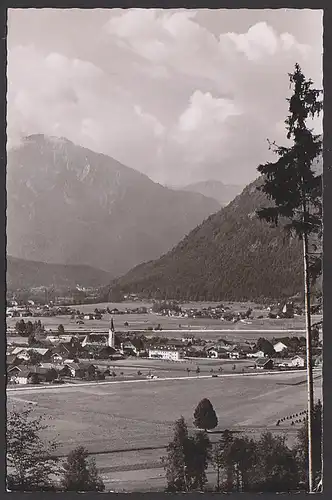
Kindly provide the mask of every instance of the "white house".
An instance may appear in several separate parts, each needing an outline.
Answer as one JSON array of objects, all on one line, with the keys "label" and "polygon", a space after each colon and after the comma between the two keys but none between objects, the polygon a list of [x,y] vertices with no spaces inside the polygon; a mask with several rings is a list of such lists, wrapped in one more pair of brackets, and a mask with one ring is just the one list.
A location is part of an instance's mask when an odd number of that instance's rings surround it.
[{"label": "white house", "polygon": [[229,357],[229,359],[240,359],[241,356],[239,351],[233,351],[228,353]]},{"label": "white house", "polygon": [[224,347],[217,345],[215,345],[210,347],[206,350],[207,352],[209,357],[214,358],[218,358],[228,353],[228,349]]},{"label": "white house", "polygon": [[297,355],[290,360],[289,365],[289,366],[298,367],[304,368],[306,364],[305,358],[301,356]]},{"label": "white house", "polygon": [[52,343],[52,344],[63,343],[74,343],[76,339],[74,335],[61,335],[57,336],[55,335],[47,335],[46,340]]},{"label": "white house", "polygon": [[288,346],[282,342],[280,341],[278,342],[273,346],[276,353],[277,352],[283,352],[283,351],[288,349]]},{"label": "white house", "polygon": [[259,351],[255,352],[250,352],[246,354],[247,358],[263,358],[265,357],[265,353],[262,351]]},{"label": "white house", "polygon": [[50,350],[46,348],[42,348],[24,347],[18,347],[13,350],[12,355],[16,355],[18,358],[23,359],[27,361],[30,360],[30,351],[34,351],[42,356],[42,358],[46,358],[50,354]]},{"label": "white house", "polygon": [[153,358],[169,360],[176,361],[180,360],[182,357],[182,353],[179,349],[174,349],[160,348],[162,347],[158,348],[149,349],[148,354],[149,358]]},{"label": "white house", "polygon": [[55,353],[51,355],[51,360],[55,363],[61,363],[63,360],[63,356],[59,355],[61,354]]},{"label": "white house", "polygon": [[25,371],[23,372],[18,374],[15,380],[16,383],[19,384],[26,385],[28,382],[28,378],[30,374],[30,372],[29,371]]}]

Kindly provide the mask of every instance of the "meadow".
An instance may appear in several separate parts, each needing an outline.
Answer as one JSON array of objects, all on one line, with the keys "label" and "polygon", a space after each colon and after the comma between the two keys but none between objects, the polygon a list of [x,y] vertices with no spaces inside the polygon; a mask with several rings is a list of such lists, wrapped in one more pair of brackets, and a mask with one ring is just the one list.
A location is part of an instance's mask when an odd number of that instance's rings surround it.
[{"label": "meadow", "polygon": [[[254,340],[263,336],[270,338],[288,335],[304,335],[305,322],[303,316],[297,316],[292,319],[267,319],[267,310],[253,309],[254,318],[248,322],[239,322],[235,323],[209,318],[184,318],[160,316],[152,313],[144,314],[122,314],[113,316],[116,331],[140,331],[151,335],[151,330],[160,325],[162,329],[154,334],[162,337],[181,338],[190,331],[190,335],[214,341],[221,337],[227,340],[235,340],[239,341]],[[27,321],[35,321],[39,318],[49,333],[56,332],[58,327],[61,323],[67,332],[83,333],[87,331],[107,331],[110,325],[111,315],[105,314],[101,320],[84,320],[84,325],[79,325],[69,316],[23,318]],[[138,302],[131,303],[109,303],[74,306],[85,313],[92,312],[96,308],[117,307],[120,311],[129,308],[143,306],[151,306],[151,304]],[[245,304],[230,304],[235,311],[244,310],[253,305],[249,303]],[[14,328],[18,318],[7,318],[7,327]],[[184,305],[184,307],[197,307],[201,306],[208,307],[209,303],[193,303]],[[7,335],[7,341],[18,340],[18,337]],[[313,322],[320,320],[321,316],[314,316]],[[264,318],[258,319],[263,314]],[[24,338],[19,340],[24,342]]]},{"label": "meadow", "polygon": [[[289,420],[277,427],[276,420],[306,410],[306,387],[304,372],[246,375],[225,373],[217,378],[201,378],[194,375],[182,379],[178,363],[168,364],[174,371],[171,375],[178,380],[141,380],[121,382],[79,384],[72,387],[29,388],[25,387],[7,390],[7,409],[31,406],[34,415],[44,415],[49,426],[43,437],[57,440],[58,446],[57,454],[62,457],[78,445],[84,445],[94,458],[109,491],[151,491],[164,488],[165,482],[164,471],[161,464],[161,457],[165,455],[165,448],[172,437],[174,421],[183,415],[191,432],[194,408],[204,396],[210,399],[217,413],[219,422],[217,427],[210,435],[210,440],[215,443],[220,437],[220,432],[226,428],[257,437],[266,430],[286,435],[290,446],[294,443],[299,425],[291,426]],[[321,377],[316,371],[315,380],[315,399],[322,398]],[[155,371],[162,377],[171,374],[156,371],[162,368],[162,362],[153,362]],[[128,360],[124,360],[121,369],[133,369]],[[208,476],[210,481],[215,482],[215,472],[210,470]],[[201,368],[209,368],[214,361],[210,360]],[[142,370],[145,363],[139,360]]]},{"label": "meadow", "polygon": [[[86,446],[91,453],[165,446],[172,435],[173,422],[182,415],[191,423],[193,412],[200,399],[207,396],[214,406],[219,418],[217,431],[227,428],[274,428],[278,419],[306,408],[306,387],[304,382],[305,373],[284,374],[280,373],[273,375],[238,376],[230,377],[182,379],[169,381],[160,379],[151,381],[145,380],[126,383],[92,384],[80,386],[42,389],[23,388],[13,391],[7,391],[8,397],[7,402],[9,410],[12,404],[21,407],[31,402],[35,414],[43,414],[51,417],[48,437],[56,437],[60,445],[59,452],[66,453],[79,444]],[[320,381],[317,381],[316,396],[321,397]]]}]

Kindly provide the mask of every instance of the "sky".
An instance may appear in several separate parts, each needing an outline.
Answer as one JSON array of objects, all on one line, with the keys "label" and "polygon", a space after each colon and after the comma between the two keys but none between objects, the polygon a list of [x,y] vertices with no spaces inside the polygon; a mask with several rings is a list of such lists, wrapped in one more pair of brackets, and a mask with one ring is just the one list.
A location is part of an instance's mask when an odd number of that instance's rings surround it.
[{"label": "sky", "polygon": [[[322,10],[245,10],[225,9],[221,10],[103,9],[8,9],[8,61],[7,126],[8,148],[18,146],[24,136],[37,133],[67,138],[77,144],[111,156],[126,165],[142,172],[161,184],[178,186],[213,178],[229,184],[245,184],[257,177],[257,165],[272,159],[267,140],[285,143],[285,120],[288,109],[286,98],[290,96],[288,73],[299,63],[305,75],[313,80],[316,88],[322,88]],[[316,132],[322,131],[321,119],[314,123]]]}]

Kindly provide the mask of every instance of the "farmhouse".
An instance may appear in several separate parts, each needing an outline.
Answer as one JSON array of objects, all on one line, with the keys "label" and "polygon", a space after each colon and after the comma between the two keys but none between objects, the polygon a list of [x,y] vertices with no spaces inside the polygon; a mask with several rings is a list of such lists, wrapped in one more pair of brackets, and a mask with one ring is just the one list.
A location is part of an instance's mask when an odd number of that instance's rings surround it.
[{"label": "farmhouse", "polygon": [[15,380],[16,383],[21,384],[28,384],[29,378],[31,381],[31,376],[32,372],[28,369],[26,368],[21,370],[17,373],[15,378],[12,380]]},{"label": "farmhouse", "polygon": [[305,358],[301,356],[297,355],[290,360],[289,365],[290,366],[295,367],[299,367],[304,368],[306,364]]},{"label": "farmhouse", "polygon": [[50,359],[51,353],[50,349],[44,348],[21,347],[20,347],[18,347],[13,350],[12,354],[17,356],[17,357],[25,360],[28,361],[30,360],[30,355],[31,351],[33,351],[39,354],[42,358],[44,360]]},{"label": "farmhouse", "polygon": [[261,358],[262,359],[257,359],[255,363],[255,368],[260,369],[272,369],[273,367],[273,360],[268,358],[265,359]]},{"label": "farmhouse", "polygon": [[234,346],[229,353],[229,358],[232,359],[242,359],[247,357],[247,354],[251,353],[251,348],[249,345],[245,344],[239,344],[241,345]]},{"label": "farmhouse", "polygon": [[192,336],[185,336],[183,337],[182,337],[181,341],[184,343],[189,344],[193,344],[195,340],[196,339]]},{"label": "farmhouse", "polygon": [[14,366],[8,366],[7,369],[7,378],[9,382],[16,382],[17,377],[25,368],[26,367]]},{"label": "farmhouse", "polygon": [[88,334],[87,334],[82,342],[82,347],[89,346],[87,345],[92,345],[107,346],[108,344],[108,334],[106,333],[90,333]]},{"label": "farmhouse", "polygon": [[275,351],[279,353],[284,351],[288,349],[288,346],[283,342],[277,342],[273,347]]},{"label": "farmhouse", "polygon": [[226,357],[228,353],[228,349],[224,348],[226,347],[216,346],[212,346],[207,349],[206,350],[208,357],[215,358],[219,358]]},{"label": "farmhouse", "polygon": [[138,338],[134,338],[130,340],[126,340],[125,342],[121,343],[121,351],[124,353],[134,354],[134,355],[138,356],[145,351],[144,343],[143,343],[142,339]]},{"label": "farmhouse", "polygon": [[114,326],[111,326],[108,332],[92,332],[86,335],[83,340],[81,345],[84,347],[88,345],[92,345],[107,346],[115,348],[119,345],[119,340],[114,330]]},{"label": "farmhouse", "polygon": [[79,342],[78,338],[73,335],[62,335],[58,336],[54,335],[48,335],[45,339],[53,344],[57,344],[62,343],[69,344],[73,346],[77,345]]},{"label": "farmhouse", "polygon": [[95,374],[96,370],[95,366],[91,364],[87,363],[66,363],[66,365],[65,365],[69,370],[72,377],[82,378],[88,376],[92,376]]},{"label": "farmhouse", "polygon": [[56,354],[63,359],[69,357],[74,357],[74,356],[81,348],[80,344],[79,343],[73,347],[72,343],[65,342],[61,342],[52,348],[52,352],[54,356]]},{"label": "farmhouse", "polygon": [[6,356],[6,362],[7,366],[14,366],[20,364],[22,360],[20,359],[16,356],[12,354],[10,354]]},{"label": "farmhouse", "polygon": [[161,347],[157,348],[149,349],[148,353],[148,357],[151,358],[163,359],[168,360],[177,361],[181,359],[182,357],[182,351],[178,349],[164,347]]},{"label": "farmhouse", "polygon": [[248,357],[246,358],[263,358],[265,357],[265,353],[262,351],[257,351],[255,352],[248,352],[246,356]]},{"label": "farmhouse", "polygon": [[26,367],[19,372],[16,377],[16,383],[25,385],[26,384],[37,384],[43,382],[50,382],[54,380],[58,377],[56,370],[52,369],[37,367]]},{"label": "farmhouse", "polygon": [[51,356],[51,362],[56,363],[62,363],[63,359],[64,359],[62,355],[57,353],[53,353]]}]

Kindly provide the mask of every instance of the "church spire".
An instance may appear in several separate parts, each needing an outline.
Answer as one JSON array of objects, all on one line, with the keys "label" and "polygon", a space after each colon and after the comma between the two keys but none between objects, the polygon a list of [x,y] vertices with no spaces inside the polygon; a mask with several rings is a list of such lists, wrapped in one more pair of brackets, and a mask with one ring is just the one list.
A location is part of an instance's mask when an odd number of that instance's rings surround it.
[{"label": "church spire", "polygon": [[113,318],[111,318],[111,331],[114,332],[115,330],[114,325]]}]

